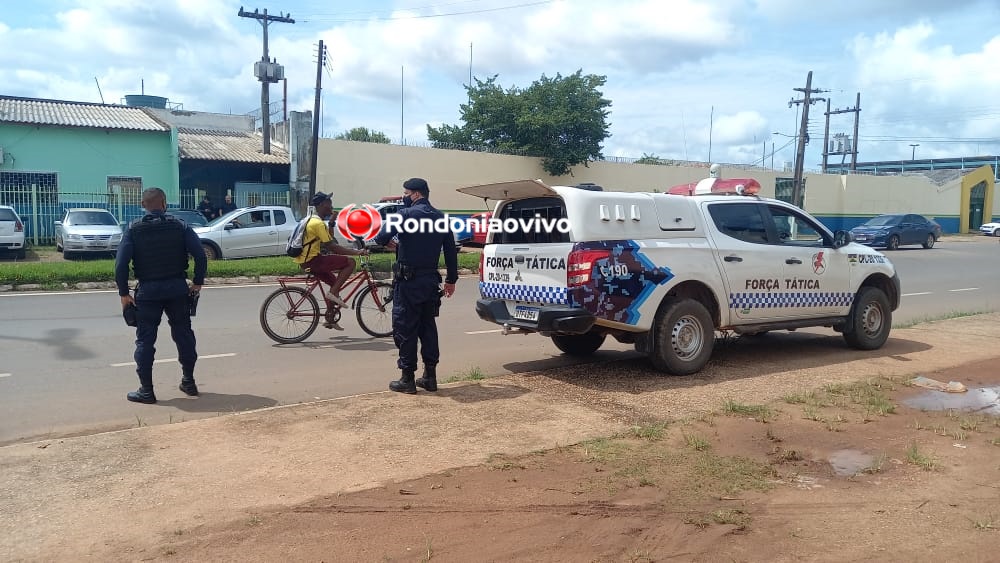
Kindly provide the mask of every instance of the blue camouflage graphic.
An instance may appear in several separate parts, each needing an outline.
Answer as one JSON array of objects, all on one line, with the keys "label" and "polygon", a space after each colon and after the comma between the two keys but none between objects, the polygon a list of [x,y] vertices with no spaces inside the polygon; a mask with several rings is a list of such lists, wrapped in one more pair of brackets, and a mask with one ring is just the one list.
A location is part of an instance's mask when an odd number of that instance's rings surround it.
[{"label": "blue camouflage graphic", "polygon": [[609,257],[598,260],[592,267],[590,283],[585,286],[570,288],[568,294],[570,305],[585,308],[599,318],[631,325],[637,324],[640,316],[639,308],[659,285],[665,284],[675,276],[668,267],[655,265],[641,250],[640,246],[633,240],[603,241],[576,243],[572,250],[609,250]]}]

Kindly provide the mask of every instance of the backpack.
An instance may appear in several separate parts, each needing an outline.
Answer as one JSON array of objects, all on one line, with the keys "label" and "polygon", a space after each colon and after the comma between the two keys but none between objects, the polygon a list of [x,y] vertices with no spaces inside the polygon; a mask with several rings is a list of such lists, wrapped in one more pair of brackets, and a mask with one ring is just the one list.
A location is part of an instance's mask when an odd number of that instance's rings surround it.
[{"label": "backpack", "polygon": [[301,255],[303,251],[303,240],[307,229],[306,228],[313,215],[310,214],[300,221],[291,234],[286,244],[286,254],[290,257],[297,257]]}]

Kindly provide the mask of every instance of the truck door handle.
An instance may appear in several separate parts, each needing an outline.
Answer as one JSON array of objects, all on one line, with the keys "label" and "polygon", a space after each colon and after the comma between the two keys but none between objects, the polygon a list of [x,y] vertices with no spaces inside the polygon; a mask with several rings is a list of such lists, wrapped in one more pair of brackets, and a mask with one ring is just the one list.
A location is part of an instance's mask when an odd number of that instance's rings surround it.
[{"label": "truck door handle", "polygon": [[523,255],[516,255],[514,259],[515,263],[521,264],[525,262],[525,259]]},{"label": "truck door handle", "polygon": [[802,260],[795,258],[788,258],[790,259],[786,259],[785,263],[788,264],[802,264]]},{"label": "truck door handle", "polygon": [[732,255],[724,257],[724,261],[729,262],[742,262],[742,258],[738,256]]}]

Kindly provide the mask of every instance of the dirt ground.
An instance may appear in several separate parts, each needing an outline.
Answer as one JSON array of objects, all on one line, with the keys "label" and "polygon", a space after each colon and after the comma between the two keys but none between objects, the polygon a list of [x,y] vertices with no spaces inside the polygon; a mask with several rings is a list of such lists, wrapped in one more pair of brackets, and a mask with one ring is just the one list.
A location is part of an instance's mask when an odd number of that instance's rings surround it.
[{"label": "dirt ground", "polygon": [[[155,561],[522,561],[850,561],[874,559],[900,561],[996,561],[1000,527],[1000,412],[934,408],[936,393],[885,378],[874,378],[855,384],[831,385],[764,405],[730,402],[720,411],[676,422],[639,424],[623,434],[517,457],[494,455],[485,465],[455,469],[364,491],[326,497],[295,506],[261,510],[236,522],[178,529],[160,545]],[[1000,388],[999,358],[929,374],[932,379],[963,381],[970,388],[962,399],[971,410],[989,404]],[[906,406],[911,400],[924,400],[923,409]]]},{"label": "dirt ground", "polygon": [[[1000,314],[937,321],[895,331],[884,349],[866,354],[846,350],[836,335],[797,333],[720,343],[710,367],[693,378],[665,378],[637,359],[594,364],[584,372],[574,367],[447,384],[438,393],[407,396],[385,393],[95,435],[0,447],[0,561],[566,561],[611,562],[690,561],[995,561],[1000,538],[1000,361],[995,350]],[[908,385],[914,374],[967,386],[966,393],[948,394]]]}]

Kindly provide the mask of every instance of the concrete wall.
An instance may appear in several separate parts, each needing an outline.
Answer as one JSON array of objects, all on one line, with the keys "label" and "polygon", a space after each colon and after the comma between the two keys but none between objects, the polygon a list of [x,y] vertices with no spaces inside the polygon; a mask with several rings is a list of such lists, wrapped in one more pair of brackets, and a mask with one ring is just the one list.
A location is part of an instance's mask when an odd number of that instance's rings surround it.
[{"label": "concrete wall", "polygon": [[169,201],[177,201],[179,167],[176,138],[174,132],[158,132],[72,127],[30,126],[5,123],[0,129],[0,143],[6,154],[1,170],[57,173],[60,192],[82,192],[107,193],[107,176],[130,176],[143,178],[143,187],[158,186],[165,190]]},{"label": "concrete wall", "polygon": [[[648,191],[664,192],[672,186],[696,181],[708,177],[708,166],[651,165],[599,162],[574,167],[570,176],[552,177],[544,172],[539,158],[326,139],[320,139],[318,158],[317,190],[335,194],[334,205],[338,208],[348,204],[374,202],[384,196],[401,194],[403,181],[414,176],[424,177],[431,186],[431,202],[440,209],[459,214],[492,209],[493,201],[488,206],[481,200],[455,192],[458,187],[519,179],[539,179],[550,185],[570,185],[591,181],[609,190],[633,192]],[[851,228],[873,216],[885,213],[919,213],[938,220],[945,232],[959,232],[963,192],[962,179],[957,173],[948,182],[937,176],[937,182],[923,175],[889,176],[807,174],[804,208],[832,229]],[[763,197],[775,197],[776,179],[792,177],[791,173],[747,167],[724,167],[721,176],[728,178],[754,178],[761,183]],[[1000,216],[1000,198],[991,198],[993,215]]]}]

